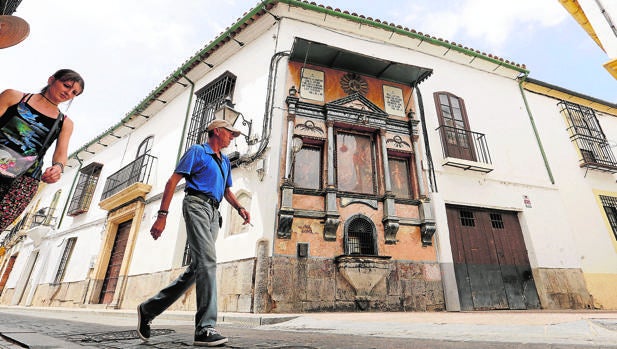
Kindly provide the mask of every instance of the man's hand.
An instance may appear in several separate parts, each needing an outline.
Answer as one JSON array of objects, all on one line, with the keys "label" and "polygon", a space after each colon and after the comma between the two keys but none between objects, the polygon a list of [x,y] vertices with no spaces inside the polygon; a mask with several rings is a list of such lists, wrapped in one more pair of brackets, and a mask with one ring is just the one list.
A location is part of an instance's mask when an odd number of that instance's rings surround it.
[{"label": "man's hand", "polygon": [[156,240],[157,240],[161,235],[166,225],[166,216],[160,215],[159,215],[156,220],[151,229],[150,230],[151,235],[155,241]]},{"label": "man's hand", "polygon": [[249,224],[253,225],[250,222],[250,214],[245,208],[241,207],[242,208],[238,209],[238,213],[244,220],[243,225]]}]

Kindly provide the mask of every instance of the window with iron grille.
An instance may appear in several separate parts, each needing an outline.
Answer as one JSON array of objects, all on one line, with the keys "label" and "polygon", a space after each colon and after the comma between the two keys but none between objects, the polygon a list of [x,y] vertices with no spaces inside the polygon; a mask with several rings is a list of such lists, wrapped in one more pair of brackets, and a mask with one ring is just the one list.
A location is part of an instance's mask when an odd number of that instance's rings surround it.
[{"label": "window with iron grille", "polygon": [[94,192],[100,176],[103,165],[98,163],[92,163],[81,170],[77,183],[68,211],[67,215],[71,216],[75,216],[88,211],[91,203]]},{"label": "window with iron grille", "polygon": [[53,284],[56,285],[61,283],[64,277],[65,271],[73,251],[75,243],[78,238],[74,237],[73,238],[69,238],[66,242],[64,249],[56,275]]},{"label": "window with iron grille", "polygon": [[560,111],[567,121],[567,130],[570,136],[571,141],[577,146],[580,154],[579,162],[581,167],[584,167],[608,172],[617,173],[617,161],[595,113],[593,109],[566,101],[562,101],[558,104]]},{"label": "window with iron grille", "polygon": [[374,225],[371,220],[366,217],[361,215],[357,215],[349,218],[345,225],[345,253],[349,255],[355,254],[368,255],[377,255],[376,238],[376,230]]},{"label": "window with iron grille", "polygon": [[207,126],[214,118],[214,112],[224,104],[226,98],[232,99],[236,81],[236,76],[227,71],[218,78],[198,91],[196,93],[196,100],[187,137],[186,149],[195,144],[205,143],[207,134],[205,130]]},{"label": "window with iron grille", "polygon": [[504,224],[503,219],[501,214],[497,213],[490,213],[491,224],[494,229],[504,229]]},{"label": "window with iron grille", "polygon": [[617,239],[617,197],[615,197],[600,195],[600,199],[604,208],[606,215],[614,235],[615,239]]},{"label": "window with iron grille", "polygon": [[474,213],[471,211],[464,210],[460,210],[459,212],[461,224],[463,226],[475,227],[475,222]]}]

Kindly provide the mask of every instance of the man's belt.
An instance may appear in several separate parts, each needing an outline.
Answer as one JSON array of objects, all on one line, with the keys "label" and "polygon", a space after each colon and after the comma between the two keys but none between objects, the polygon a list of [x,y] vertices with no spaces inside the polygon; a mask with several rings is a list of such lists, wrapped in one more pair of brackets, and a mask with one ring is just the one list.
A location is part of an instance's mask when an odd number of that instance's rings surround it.
[{"label": "man's belt", "polygon": [[216,209],[220,208],[219,207],[219,202],[213,198],[206,194],[200,191],[190,188],[186,188],[185,193],[186,191],[186,195],[190,195],[199,198],[209,204]]}]

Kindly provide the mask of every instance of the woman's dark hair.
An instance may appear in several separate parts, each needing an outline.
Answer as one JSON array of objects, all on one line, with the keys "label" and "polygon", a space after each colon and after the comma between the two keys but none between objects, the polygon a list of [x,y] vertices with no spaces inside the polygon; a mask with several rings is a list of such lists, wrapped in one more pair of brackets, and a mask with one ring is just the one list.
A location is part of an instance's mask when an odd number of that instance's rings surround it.
[{"label": "woman's dark hair", "polygon": [[[82,89],[79,94],[83,93],[84,87],[85,89],[85,84],[83,79],[80,74],[70,69],[61,69],[53,74],[54,79],[61,81],[61,82],[68,81],[79,83]],[[48,85],[42,88],[41,93],[45,93],[50,85]]]}]

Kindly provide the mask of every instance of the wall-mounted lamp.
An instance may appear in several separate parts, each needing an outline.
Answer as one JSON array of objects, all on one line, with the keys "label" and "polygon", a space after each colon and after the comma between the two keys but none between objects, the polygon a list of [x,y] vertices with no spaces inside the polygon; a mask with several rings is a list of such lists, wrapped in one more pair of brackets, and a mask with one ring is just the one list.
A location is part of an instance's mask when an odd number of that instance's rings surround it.
[{"label": "wall-mounted lamp", "polygon": [[407,114],[408,118],[413,119],[415,115],[415,112],[414,111],[410,109]]},{"label": "wall-mounted lamp", "polygon": [[37,226],[42,225],[45,221],[47,216],[44,211],[44,209],[42,209],[33,215],[32,220],[32,226]]},{"label": "wall-mounted lamp", "polygon": [[235,110],[234,105],[229,97],[227,97],[221,107],[215,111],[214,115],[216,119],[220,119],[228,121],[234,127],[236,122],[240,117],[242,120],[242,125],[248,128],[248,134],[241,134],[245,137],[247,145],[252,145],[256,143],[258,139],[253,139],[251,134],[252,130],[252,121],[246,119],[242,113]]},{"label": "wall-mounted lamp", "polygon": [[214,115],[216,119],[220,119],[228,121],[229,123],[233,125],[238,116],[242,114],[234,109],[234,105],[228,96],[224,101],[222,105],[215,111]]},{"label": "wall-mounted lamp", "polygon": [[296,96],[298,91],[297,90],[295,86],[293,86],[289,89],[288,93],[289,91],[289,96],[295,97]]}]

